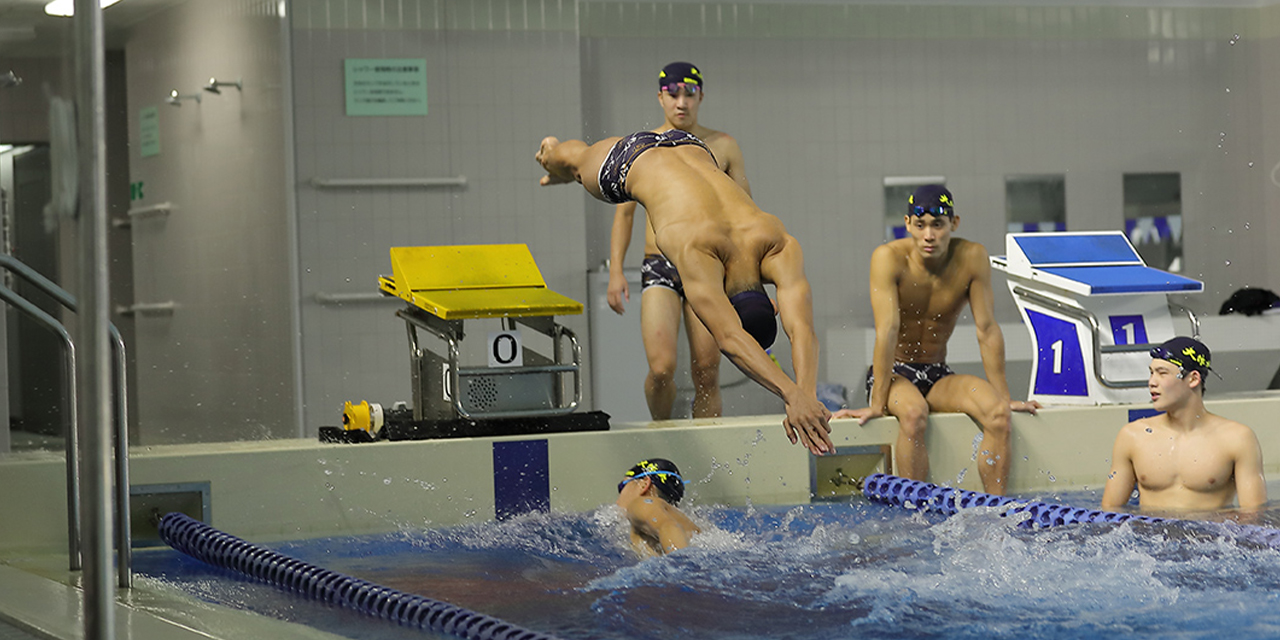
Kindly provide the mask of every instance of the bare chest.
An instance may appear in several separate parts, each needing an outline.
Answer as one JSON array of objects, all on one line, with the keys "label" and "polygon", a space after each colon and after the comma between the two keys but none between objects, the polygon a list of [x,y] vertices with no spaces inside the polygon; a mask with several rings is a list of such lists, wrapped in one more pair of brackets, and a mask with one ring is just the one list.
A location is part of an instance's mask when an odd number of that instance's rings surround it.
[{"label": "bare chest", "polygon": [[1142,446],[1134,457],[1134,467],[1140,487],[1153,491],[1183,489],[1198,492],[1213,493],[1231,489],[1233,485],[1234,462],[1230,455],[1208,438],[1189,436],[1166,435],[1156,433]]},{"label": "bare chest", "polygon": [[925,269],[909,265],[899,280],[898,287],[899,307],[902,321],[938,321],[945,322],[956,317],[968,298],[968,278],[957,269],[949,273],[932,273]]}]

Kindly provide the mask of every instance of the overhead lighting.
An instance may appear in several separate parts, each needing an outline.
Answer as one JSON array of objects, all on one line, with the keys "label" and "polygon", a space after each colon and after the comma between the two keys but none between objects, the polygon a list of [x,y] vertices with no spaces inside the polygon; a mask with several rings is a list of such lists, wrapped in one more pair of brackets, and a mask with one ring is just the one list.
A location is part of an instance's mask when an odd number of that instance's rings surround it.
[{"label": "overhead lighting", "polygon": [[[74,0],[54,0],[45,5],[45,13],[52,16],[69,17],[74,16]],[[101,8],[104,9],[115,4],[121,0],[99,0]]]}]

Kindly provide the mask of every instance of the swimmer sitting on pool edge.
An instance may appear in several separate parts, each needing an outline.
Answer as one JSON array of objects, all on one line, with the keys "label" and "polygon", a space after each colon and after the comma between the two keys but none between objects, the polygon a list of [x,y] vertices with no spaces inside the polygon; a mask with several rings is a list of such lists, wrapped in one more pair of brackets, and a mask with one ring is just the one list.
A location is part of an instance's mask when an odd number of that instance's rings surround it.
[{"label": "swimmer sitting on pool edge", "polygon": [[616,504],[625,511],[631,526],[631,544],[640,556],[655,556],[689,546],[691,535],[700,532],[700,528],[676,507],[684,493],[684,483],[675,464],[667,459],[651,458],[642,461],[627,471],[623,480],[618,486],[619,494]]},{"label": "swimmer sitting on pool edge", "polygon": [[[740,186],[720,170],[709,148],[693,135],[677,129],[661,133],[641,131],[622,138],[612,137],[588,146],[584,141],[545,137],[535,158],[548,173],[539,180],[543,186],[579,182],[594,197],[614,204],[634,200],[645,207],[659,249],[675,265],[682,279],[687,302],[727,357],[748,376],[784,401],[786,414],[783,426],[791,443],[801,442],[816,456],[835,450],[828,434],[830,413],[816,397],[818,344],[813,326],[812,291],[804,273],[802,249],[778,218],[761,210]],[[765,353],[777,334],[773,303],[763,289],[765,282],[776,286],[777,312],[791,343],[794,381]]]}]

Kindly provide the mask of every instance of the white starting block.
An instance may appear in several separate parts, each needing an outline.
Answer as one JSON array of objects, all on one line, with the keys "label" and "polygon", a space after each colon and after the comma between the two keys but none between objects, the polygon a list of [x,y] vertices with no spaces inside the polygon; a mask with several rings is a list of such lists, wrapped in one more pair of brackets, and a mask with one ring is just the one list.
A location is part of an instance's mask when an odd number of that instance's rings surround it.
[{"label": "white starting block", "polygon": [[1204,283],[1147,266],[1122,231],[1106,232],[1014,233],[1006,234],[1006,256],[992,256],[993,267],[1007,273],[1009,288],[1030,333],[1033,354],[1029,399],[1048,404],[1091,405],[1148,402],[1148,350],[1176,335],[1169,309],[1174,306],[1191,320],[1191,335],[1199,335],[1198,320],[1190,310],[1169,303],[1167,294],[1201,292]]}]

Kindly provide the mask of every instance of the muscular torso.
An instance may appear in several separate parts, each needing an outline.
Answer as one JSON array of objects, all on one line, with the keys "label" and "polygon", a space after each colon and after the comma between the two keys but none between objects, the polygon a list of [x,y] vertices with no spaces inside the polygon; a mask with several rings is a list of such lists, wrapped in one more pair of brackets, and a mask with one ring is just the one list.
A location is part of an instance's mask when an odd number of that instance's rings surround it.
[{"label": "muscular torso", "polygon": [[[721,171],[730,172],[730,167],[726,164],[727,158],[731,157],[730,146],[736,144],[731,137],[722,132],[699,126],[690,132],[703,141],[712,151]],[[646,219],[646,234],[645,254],[656,254],[661,253],[657,243],[655,230],[651,219]],[[666,127],[662,127],[653,131],[660,132],[670,129]]]},{"label": "muscular torso", "polygon": [[693,253],[711,255],[724,265],[726,290],[740,283],[767,281],[769,257],[782,249],[789,239],[782,224],[775,216],[761,211],[744,191],[710,159],[705,150],[694,145],[646,151],[635,160],[627,187],[635,199],[644,203],[656,247],[680,269]]},{"label": "muscular torso", "polygon": [[947,343],[954,330],[959,315],[968,300],[970,285],[975,274],[967,263],[966,256],[970,253],[971,242],[958,238],[952,239],[947,253],[938,265],[928,269],[920,260],[911,260],[911,253],[915,251],[911,238],[891,242],[889,248],[894,251],[898,300],[899,331],[893,359],[899,362],[940,363],[945,361]]},{"label": "muscular torso", "polygon": [[1230,504],[1235,497],[1235,457],[1230,444],[1236,436],[1232,432],[1238,425],[1215,415],[1210,415],[1193,431],[1182,431],[1171,428],[1164,414],[1136,422],[1126,427],[1132,440],[1131,457],[1134,473],[1138,481],[1142,508],[1216,509]]}]

